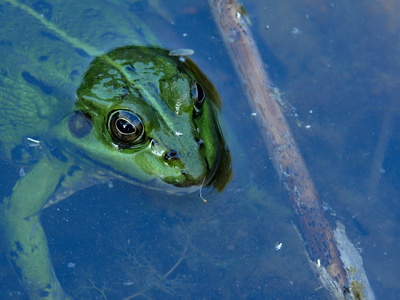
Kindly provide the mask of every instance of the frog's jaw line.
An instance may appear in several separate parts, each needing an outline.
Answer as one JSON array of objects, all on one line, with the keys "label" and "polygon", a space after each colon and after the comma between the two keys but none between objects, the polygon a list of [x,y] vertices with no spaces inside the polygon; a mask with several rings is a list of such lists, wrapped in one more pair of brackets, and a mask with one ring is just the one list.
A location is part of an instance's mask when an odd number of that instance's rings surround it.
[{"label": "frog's jaw line", "polygon": [[202,185],[191,185],[183,187],[170,184],[164,181],[159,178],[155,178],[149,182],[144,183],[140,182],[136,179],[134,180],[129,178],[128,176],[115,173],[113,175],[120,180],[140,187],[152,190],[160,191],[164,193],[178,195],[183,195],[193,193],[199,191]]}]

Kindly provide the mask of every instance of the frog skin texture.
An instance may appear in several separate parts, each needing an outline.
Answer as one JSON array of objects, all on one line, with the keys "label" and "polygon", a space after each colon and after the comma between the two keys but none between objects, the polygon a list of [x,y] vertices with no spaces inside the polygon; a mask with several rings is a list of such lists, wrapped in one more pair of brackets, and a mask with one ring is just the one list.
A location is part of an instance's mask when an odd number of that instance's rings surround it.
[{"label": "frog skin texture", "polygon": [[[95,50],[86,44],[77,42],[56,28],[51,27],[50,18],[45,14],[35,17],[35,10],[14,1],[0,1],[0,9],[7,10],[9,18],[25,10],[30,16],[26,22],[33,22],[40,40],[33,44],[13,37],[0,41],[0,52],[5,57],[0,64],[0,150],[3,158],[11,162],[29,164],[31,168],[16,183],[10,195],[4,198],[0,208],[0,218],[6,254],[21,283],[31,299],[68,299],[55,274],[51,262],[45,234],[40,219],[42,210],[89,186],[115,178],[148,188],[160,190],[166,193],[183,193],[192,192],[209,185],[221,191],[230,179],[230,156],[221,129],[219,116],[221,101],[215,88],[197,66],[188,57],[169,55],[169,51],[156,46],[121,46],[107,52]],[[67,51],[65,44],[69,45],[70,59],[77,57],[76,61],[64,61],[54,56],[58,48]],[[6,30],[12,20],[4,17],[0,22],[1,31]],[[42,24],[35,24],[40,17]]]}]

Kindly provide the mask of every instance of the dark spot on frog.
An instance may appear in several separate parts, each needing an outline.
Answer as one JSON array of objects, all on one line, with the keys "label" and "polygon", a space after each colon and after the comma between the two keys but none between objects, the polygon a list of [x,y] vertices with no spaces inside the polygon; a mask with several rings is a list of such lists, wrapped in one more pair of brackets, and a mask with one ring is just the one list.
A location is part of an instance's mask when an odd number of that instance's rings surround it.
[{"label": "dark spot on frog", "polygon": [[73,49],[76,51],[74,52],[78,52],[76,53],[82,57],[85,57],[86,58],[91,56],[85,51],[81,49],[77,48]]},{"label": "dark spot on frog", "polygon": [[79,171],[83,169],[79,167],[80,166],[74,165],[70,167],[67,173],[68,176],[73,176],[73,174],[77,171]]},{"label": "dark spot on frog", "polygon": [[[48,297],[50,294],[50,292],[42,289],[43,290],[39,290],[39,296],[42,298]],[[51,286],[48,284],[46,288],[51,289]]]},{"label": "dark spot on frog", "polygon": [[80,77],[80,74],[78,70],[72,70],[70,73],[70,78],[73,82],[79,75]]},{"label": "dark spot on frog", "polygon": [[23,248],[20,242],[16,241],[15,244],[18,252],[24,251],[23,250]]},{"label": "dark spot on frog", "polygon": [[140,1],[135,1],[129,5],[129,11],[135,13],[145,10],[148,6],[148,1],[146,0],[138,0]]},{"label": "dark spot on frog", "polygon": [[49,57],[47,56],[41,56],[37,59],[41,62],[47,61]]},{"label": "dark spot on frog", "polygon": [[81,112],[76,112],[70,117],[68,125],[70,132],[74,135],[79,138],[81,138],[89,134],[93,126],[92,120],[91,120],[90,116]]},{"label": "dark spot on frog", "polygon": [[149,82],[151,83],[148,83],[148,88],[152,88],[154,90],[155,94],[160,94],[160,92],[158,86],[157,86],[153,83]]},{"label": "dark spot on frog", "polygon": [[125,87],[124,86],[123,91],[121,95],[121,98],[122,100],[127,96],[129,91],[128,88],[129,87]]},{"label": "dark spot on frog", "polygon": [[130,65],[126,65],[125,68],[125,70],[129,72],[130,73],[136,74],[136,72],[135,68]]},{"label": "dark spot on frog", "polygon": [[32,6],[33,9],[44,17],[45,19],[50,20],[52,17],[52,6],[49,2],[43,1],[36,1]]},{"label": "dark spot on frog", "polygon": [[68,158],[61,152],[62,151],[56,148],[51,148],[53,149],[50,149],[51,154],[57,159],[62,162],[67,162],[68,160]]},{"label": "dark spot on frog", "polygon": [[61,188],[62,188],[62,184],[64,181],[66,177],[65,175],[62,175],[60,178],[56,187],[55,190],[56,191]]},{"label": "dark spot on frog", "polygon": [[21,75],[26,82],[33,85],[38,86],[45,94],[49,95],[52,93],[53,89],[54,88],[46,84],[42,81],[38,79],[31,74],[25,71],[21,73]]},{"label": "dark spot on frog", "polygon": [[42,35],[42,36],[54,41],[58,41],[61,40],[59,37],[54,34],[44,30],[42,30],[40,31],[40,35]]}]

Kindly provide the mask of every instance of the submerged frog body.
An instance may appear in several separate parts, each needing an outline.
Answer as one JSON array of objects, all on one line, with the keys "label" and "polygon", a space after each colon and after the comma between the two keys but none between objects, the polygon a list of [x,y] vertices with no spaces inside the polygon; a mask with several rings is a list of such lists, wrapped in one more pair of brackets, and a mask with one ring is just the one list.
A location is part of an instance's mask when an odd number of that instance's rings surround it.
[{"label": "submerged frog body", "polygon": [[[219,190],[223,189],[229,179],[230,161],[219,123],[220,99],[214,87],[196,65],[188,58],[169,55],[169,51],[153,46],[123,46],[97,56],[88,67],[83,77],[74,69],[75,63],[57,64],[60,68],[50,68],[54,63],[46,65],[53,58],[41,55],[30,64],[22,64],[21,54],[32,58],[29,48],[20,47],[11,39],[11,43],[0,43],[0,50],[7,60],[1,62],[0,85],[0,150],[5,159],[28,162],[33,166],[16,184],[10,196],[5,198],[1,204],[0,219],[8,258],[31,299],[62,299],[67,298],[55,275],[48,252],[47,242],[40,220],[40,210],[66,198],[74,192],[99,182],[114,178],[170,193],[189,192],[211,184]],[[95,53],[89,46],[78,48],[73,44],[73,53],[82,58],[82,65],[89,61],[88,57]],[[51,50],[51,43],[38,48],[38,52]],[[18,64],[14,68],[9,60],[18,54]],[[20,9],[26,7],[15,0],[9,2]],[[64,36],[68,43],[75,43],[73,39]],[[35,12],[27,11],[35,17]],[[55,40],[56,44],[64,40]],[[48,39],[48,32],[43,35]]]}]

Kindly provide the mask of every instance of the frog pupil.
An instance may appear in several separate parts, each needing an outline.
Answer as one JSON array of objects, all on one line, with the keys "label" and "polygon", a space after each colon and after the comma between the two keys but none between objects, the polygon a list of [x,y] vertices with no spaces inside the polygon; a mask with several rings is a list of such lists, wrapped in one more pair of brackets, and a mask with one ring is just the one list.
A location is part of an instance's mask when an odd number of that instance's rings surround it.
[{"label": "frog pupil", "polygon": [[202,103],[204,100],[205,96],[204,91],[202,87],[199,83],[196,82],[196,85],[198,93],[198,103]]},{"label": "frog pupil", "polygon": [[136,129],[134,125],[129,122],[128,120],[122,119],[121,118],[116,121],[116,126],[121,133],[126,134],[131,134],[135,133]]}]

